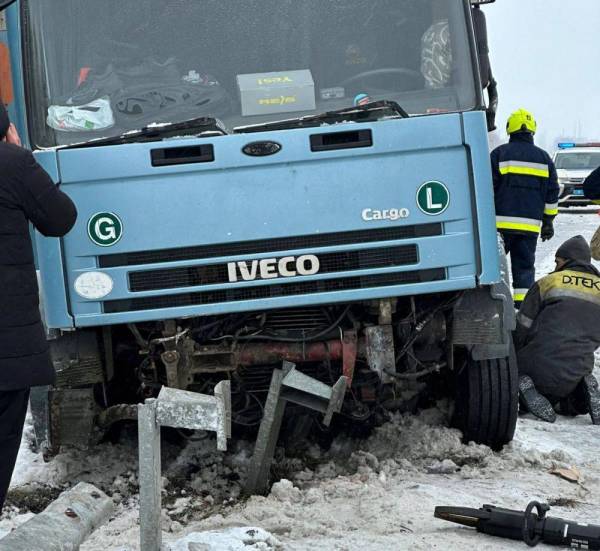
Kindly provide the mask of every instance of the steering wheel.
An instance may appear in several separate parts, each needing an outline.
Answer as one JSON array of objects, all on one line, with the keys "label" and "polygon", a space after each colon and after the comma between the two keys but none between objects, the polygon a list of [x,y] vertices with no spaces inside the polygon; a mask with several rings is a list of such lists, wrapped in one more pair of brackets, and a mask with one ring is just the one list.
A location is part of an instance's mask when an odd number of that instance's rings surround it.
[{"label": "steering wheel", "polygon": [[417,79],[422,82],[423,77],[420,72],[406,68],[393,68],[383,68],[361,72],[347,79],[340,83],[340,86],[345,88],[352,84],[369,79],[371,79],[383,76],[405,76],[415,80],[417,83]]}]

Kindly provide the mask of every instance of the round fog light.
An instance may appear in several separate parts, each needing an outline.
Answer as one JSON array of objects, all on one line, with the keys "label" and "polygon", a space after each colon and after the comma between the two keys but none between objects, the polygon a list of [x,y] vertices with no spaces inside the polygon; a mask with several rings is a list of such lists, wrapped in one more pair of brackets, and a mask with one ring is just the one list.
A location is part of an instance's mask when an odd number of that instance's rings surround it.
[{"label": "round fog light", "polygon": [[114,285],[113,279],[108,274],[101,272],[86,272],[77,277],[74,284],[74,288],[77,294],[83,298],[93,300],[97,300],[105,297],[112,292]]}]

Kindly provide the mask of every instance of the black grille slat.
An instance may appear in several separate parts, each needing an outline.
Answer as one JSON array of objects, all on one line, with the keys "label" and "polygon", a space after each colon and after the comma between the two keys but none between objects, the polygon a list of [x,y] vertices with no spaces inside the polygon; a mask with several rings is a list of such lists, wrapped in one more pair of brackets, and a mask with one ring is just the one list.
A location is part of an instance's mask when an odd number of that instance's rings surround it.
[{"label": "black grille slat", "polygon": [[213,291],[109,301],[104,303],[104,313],[111,313],[202,305],[250,300],[255,300],[309,294],[361,289],[426,282],[440,281],[446,278],[445,268],[434,269],[334,279],[310,281],[249,287],[240,287],[224,290]]},{"label": "black grille slat", "polygon": [[[364,269],[404,266],[418,263],[418,249],[416,245],[403,246],[329,253],[319,254],[320,267],[319,274],[331,273]],[[215,284],[230,283],[226,264],[214,265],[134,272],[129,274],[130,290],[135,292]],[[259,273],[256,279],[260,279]]]},{"label": "black grille slat", "polygon": [[442,235],[442,223],[432,223],[428,224],[333,233],[270,239],[191,247],[103,255],[98,257],[99,267],[104,268],[150,264],[155,263],[206,259],[211,258],[246,255],[321,247],[349,245],[360,243],[371,243]]}]

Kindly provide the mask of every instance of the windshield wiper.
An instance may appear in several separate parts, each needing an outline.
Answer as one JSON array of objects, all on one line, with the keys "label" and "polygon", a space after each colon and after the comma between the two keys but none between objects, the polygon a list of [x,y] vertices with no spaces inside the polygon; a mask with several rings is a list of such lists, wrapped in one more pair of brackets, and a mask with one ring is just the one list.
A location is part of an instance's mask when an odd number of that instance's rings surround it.
[{"label": "windshield wiper", "polygon": [[369,103],[365,105],[346,108],[338,110],[325,112],[317,115],[310,115],[297,118],[234,128],[234,133],[246,133],[259,132],[271,130],[282,130],[295,128],[316,127],[325,124],[330,124],[350,121],[357,122],[372,122],[380,119],[384,117],[396,117],[409,118],[409,114],[395,101],[383,100]]},{"label": "windshield wiper", "polygon": [[101,138],[78,144],[73,145],[68,147],[69,149],[123,144],[130,143],[159,141],[169,137],[208,135],[227,135],[227,130],[221,121],[215,118],[207,117],[203,117],[175,123],[156,124],[148,126],[138,130],[133,130],[113,137]]}]

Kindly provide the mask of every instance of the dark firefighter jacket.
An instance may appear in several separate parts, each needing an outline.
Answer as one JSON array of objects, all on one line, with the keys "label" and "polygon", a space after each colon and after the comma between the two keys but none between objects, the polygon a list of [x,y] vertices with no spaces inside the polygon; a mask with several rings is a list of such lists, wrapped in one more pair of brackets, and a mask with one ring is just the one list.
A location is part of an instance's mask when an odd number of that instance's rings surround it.
[{"label": "dark firefighter jacket", "polygon": [[579,236],[568,241],[563,247],[584,242],[588,259],[572,260],[562,269],[543,278],[530,289],[519,311],[515,341],[520,375],[530,375],[540,393],[549,397],[564,398],[571,394],[584,376],[591,373],[594,367],[594,352],[600,345],[600,274],[589,262],[589,247],[583,238]]},{"label": "dark firefighter jacket", "polygon": [[29,151],[11,144],[0,142],[0,371],[0,391],[13,390],[53,383],[54,374],[39,310],[38,288],[29,225],[30,221],[45,236],[64,236],[76,221],[76,209],[70,199],[62,193],[36,161]]},{"label": "dark firefighter jacket", "polygon": [[555,166],[549,155],[542,149],[534,145],[532,135],[528,133],[516,133],[511,136],[510,142],[495,149],[491,155],[497,222],[497,228],[502,231],[539,235],[544,217],[554,218],[558,213],[559,186]]}]

